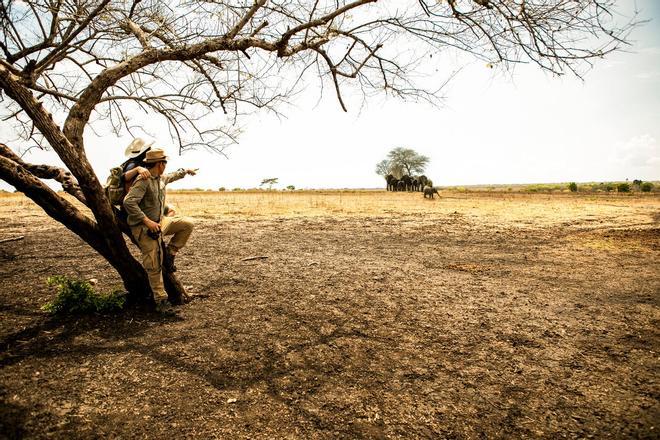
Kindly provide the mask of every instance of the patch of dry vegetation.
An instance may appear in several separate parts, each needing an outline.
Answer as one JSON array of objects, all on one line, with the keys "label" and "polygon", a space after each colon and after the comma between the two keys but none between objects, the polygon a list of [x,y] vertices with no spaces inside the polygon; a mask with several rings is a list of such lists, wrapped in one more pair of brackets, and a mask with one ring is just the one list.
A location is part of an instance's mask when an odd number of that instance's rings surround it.
[{"label": "patch of dry vegetation", "polygon": [[[379,191],[375,190],[320,190],[316,191],[242,191],[226,192],[204,191],[168,191],[168,203],[174,205],[179,213],[201,219],[263,219],[273,217],[290,218],[313,217],[349,217],[428,216],[447,215],[477,219],[484,224],[517,225],[531,225],[542,226],[598,223],[603,226],[626,223],[632,225],[647,222],[649,213],[660,212],[660,196],[656,194],[529,194],[521,192],[506,193],[481,191],[471,192],[441,191],[441,197],[433,200],[423,198],[421,193]],[[0,199],[0,218],[42,218],[46,215],[39,207],[20,193],[4,193]]]},{"label": "patch of dry vegetation", "polygon": [[424,216],[448,215],[475,218],[484,223],[491,224],[551,225],[585,221],[596,221],[605,225],[623,222],[637,223],[647,221],[649,208],[660,210],[660,197],[645,197],[627,196],[624,200],[620,196],[559,194],[550,195],[517,193],[508,194],[480,192],[470,193],[441,192],[441,197],[433,200],[424,199],[421,193],[374,191],[313,191],[275,192],[260,191],[256,192],[173,192],[168,197],[169,202],[174,204],[184,214],[199,218],[214,219],[226,218],[311,217],[322,217],[327,216],[342,217],[397,216],[401,215]]}]

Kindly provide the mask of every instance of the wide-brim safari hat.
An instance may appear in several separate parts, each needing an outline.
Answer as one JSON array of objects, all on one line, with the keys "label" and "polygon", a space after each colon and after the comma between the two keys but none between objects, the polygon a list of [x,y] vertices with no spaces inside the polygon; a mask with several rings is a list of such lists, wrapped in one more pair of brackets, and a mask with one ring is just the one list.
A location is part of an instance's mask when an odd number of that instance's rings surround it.
[{"label": "wide-brim safari hat", "polygon": [[125,150],[125,156],[129,158],[134,158],[142,154],[149,149],[153,145],[154,141],[147,143],[144,139],[140,138],[135,138],[127,147]]},{"label": "wide-brim safari hat", "polygon": [[159,148],[153,148],[146,153],[146,156],[143,162],[146,164],[151,164],[159,162],[168,160],[168,156],[166,156],[164,150]]}]

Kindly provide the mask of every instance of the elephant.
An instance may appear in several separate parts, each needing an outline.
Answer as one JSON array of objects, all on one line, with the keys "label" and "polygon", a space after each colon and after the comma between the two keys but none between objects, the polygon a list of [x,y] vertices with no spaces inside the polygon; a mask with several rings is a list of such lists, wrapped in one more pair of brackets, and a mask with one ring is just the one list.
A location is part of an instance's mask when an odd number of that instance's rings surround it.
[{"label": "elephant", "polygon": [[419,185],[419,190],[422,191],[423,191],[426,186],[427,186],[428,180],[427,176],[423,175],[419,176],[417,178]]},{"label": "elephant", "polygon": [[428,198],[427,197],[432,199],[434,198],[434,194],[437,194],[439,198],[440,196],[436,188],[430,186],[426,186],[423,191],[424,195],[424,198]]},{"label": "elephant", "polygon": [[417,178],[413,178],[412,183],[412,191],[419,191],[419,183]]},{"label": "elephant", "polygon": [[404,190],[409,191],[411,190],[412,186],[412,178],[408,175],[403,175],[400,180],[404,182]]},{"label": "elephant", "polygon": [[405,191],[406,187],[405,183],[403,179],[397,181],[397,191]]},{"label": "elephant", "polygon": [[387,184],[387,191],[395,191],[396,189],[396,184],[398,180],[398,179],[391,174],[389,174],[385,177]]}]

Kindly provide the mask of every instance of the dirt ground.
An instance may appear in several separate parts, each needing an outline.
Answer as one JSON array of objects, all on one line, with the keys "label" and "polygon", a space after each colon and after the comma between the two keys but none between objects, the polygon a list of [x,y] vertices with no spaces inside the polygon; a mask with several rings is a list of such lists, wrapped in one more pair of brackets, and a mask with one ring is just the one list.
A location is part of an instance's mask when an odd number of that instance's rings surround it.
[{"label": "dirt ground", "polygon": [[64,319],[48,318],[39,307],[54,295],[44,282],[51,275],[98,279],[100,288],[115,288],[120,281],[107,264],[76,237],[20,196],[0,197],[0,239],[23,235],[24,240],[0,244],[0,438],[305,438],[660,438],[660,197],[497,194],[445,194],[440,200],[423,200],[421,195],[380,193],[256,194],[172,194],[179,210],[196,215],[198,226],[178,259],[179,275],[194,299],[171,314],[129,312],[123,315]]}]

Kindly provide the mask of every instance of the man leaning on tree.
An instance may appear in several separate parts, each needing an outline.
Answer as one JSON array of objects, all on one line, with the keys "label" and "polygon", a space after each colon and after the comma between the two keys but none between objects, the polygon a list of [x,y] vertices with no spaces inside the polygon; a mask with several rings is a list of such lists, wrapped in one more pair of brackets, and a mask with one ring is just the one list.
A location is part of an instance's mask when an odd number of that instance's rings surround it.
[{"label": "man leaning on tree", "polygon": [[180,169],[173,173],[164,174],[168,158],[163,150],[158,148],[152,148],[146,155],[144,162],[149,171],[151,176],[146,178],[139,176],[126,195],[123,204],[128,216],[128,223],[142,253],[142,263],[147,273],[151,287],[157,301],[164,301],[166,297],[163,287],[162,268],[164,257],[161,244],[164,235],[173,235],[166,248],[170,258],[167,259],[170,271],[176,270],[173,263],[175,255],[186,243],[193,229],[193,220],[189,217],[180,216],[165,204],[165,188],[167,184],[180,179],[187,175],[195,175],[196,170],[188,169]]}]

